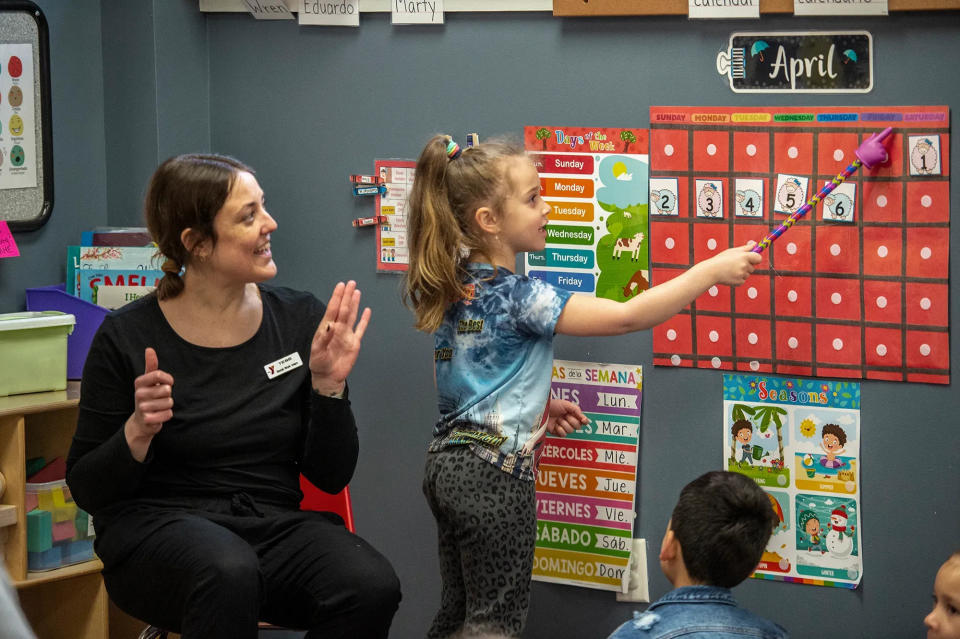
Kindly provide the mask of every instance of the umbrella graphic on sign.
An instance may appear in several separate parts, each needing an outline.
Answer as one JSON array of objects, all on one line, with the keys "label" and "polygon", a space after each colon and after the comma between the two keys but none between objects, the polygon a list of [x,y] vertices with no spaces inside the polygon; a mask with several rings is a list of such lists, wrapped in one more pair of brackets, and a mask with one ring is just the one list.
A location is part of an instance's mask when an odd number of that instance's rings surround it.
[{"label": "umbrella graphic on sign", "polygon": [[851,49],[848,49],[842,52],[844,57],[843,63],[846,64],[848,61],[857,62],[858,58],[856,52]]},{"label": "umbrella graphic on sign", "polygon": [[751,48],[751,57],[755,55],[759,54],[761,62],[765,61],[764,60],[762,52],[770,46],[764,40],[759,40],[754,42]]}]

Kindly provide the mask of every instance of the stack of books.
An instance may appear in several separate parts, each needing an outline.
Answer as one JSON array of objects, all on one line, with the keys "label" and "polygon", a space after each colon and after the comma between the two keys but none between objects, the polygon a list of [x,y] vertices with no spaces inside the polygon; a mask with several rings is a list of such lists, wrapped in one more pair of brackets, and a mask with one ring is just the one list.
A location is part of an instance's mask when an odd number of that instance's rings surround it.
[{"label": "stack of books", "polygon": [[163,276],[161,268],[164,259],[145,228],[135,227],[104,227],[82,232],[80,245],[67,246],[66,279],[65,292],[108,309],[115,309],[154,290]]}]

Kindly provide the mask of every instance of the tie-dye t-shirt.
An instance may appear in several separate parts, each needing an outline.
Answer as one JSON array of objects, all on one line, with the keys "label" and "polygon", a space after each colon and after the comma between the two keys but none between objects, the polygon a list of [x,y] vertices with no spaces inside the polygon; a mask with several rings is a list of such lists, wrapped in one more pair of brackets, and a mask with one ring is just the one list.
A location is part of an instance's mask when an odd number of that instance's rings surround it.
[{"label": "tie-dye t-shirt", "polygon": [[495,270],[490,265],[471,263],[468,268],[471,296],[451,306],[435,336],[435,369],[440,416],[429,451],[435,452],[453,445],[469,445],[476,454],[514,476],[528,480],[534,479],[533,448],[541,436],[548,403],[553,359],[553,337],[555,325],[571,293],[536,279],[514,274],[503,268]]}]

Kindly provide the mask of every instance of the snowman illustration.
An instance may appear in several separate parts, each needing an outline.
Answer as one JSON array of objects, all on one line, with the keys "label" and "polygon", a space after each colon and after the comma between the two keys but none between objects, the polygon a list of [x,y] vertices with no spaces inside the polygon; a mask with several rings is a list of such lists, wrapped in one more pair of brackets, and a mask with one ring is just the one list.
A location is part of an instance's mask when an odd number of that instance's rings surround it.
[{"label": "snowman illustration", "polygon": [[845,504],[834,509],[831,514],[830,521],[830,529],[827,534],[825,540],[825,544],[827,549],[831,555],[837,558],[845,558],[851,554],[853,547],[852,537],[854,533],[855,526],[847,526],[848,517]]}]

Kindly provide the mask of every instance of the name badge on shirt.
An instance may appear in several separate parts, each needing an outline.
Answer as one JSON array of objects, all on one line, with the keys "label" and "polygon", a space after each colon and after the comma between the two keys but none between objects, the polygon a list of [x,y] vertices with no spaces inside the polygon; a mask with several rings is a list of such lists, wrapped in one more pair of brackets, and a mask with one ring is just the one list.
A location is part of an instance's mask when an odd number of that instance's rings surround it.
[{"label": "name badge on shirt", "polygon": [[303,365],[302,361],[298,352],[294,352],[263,367],[269,379],[273,379]]}]

